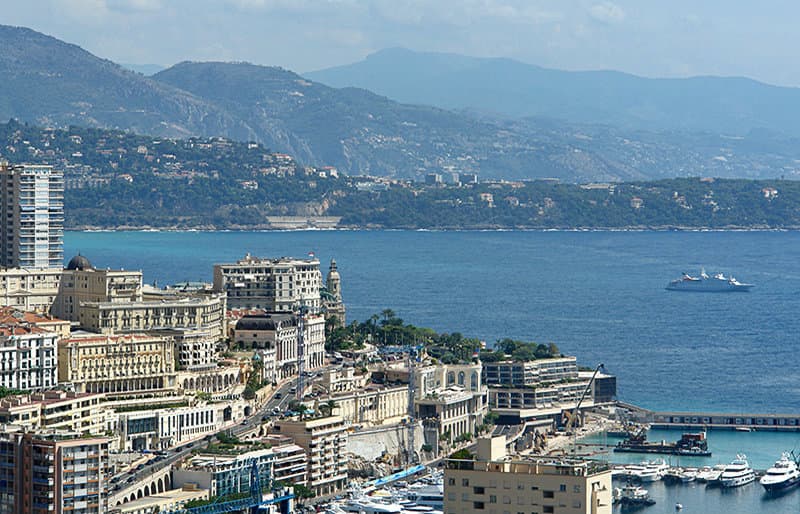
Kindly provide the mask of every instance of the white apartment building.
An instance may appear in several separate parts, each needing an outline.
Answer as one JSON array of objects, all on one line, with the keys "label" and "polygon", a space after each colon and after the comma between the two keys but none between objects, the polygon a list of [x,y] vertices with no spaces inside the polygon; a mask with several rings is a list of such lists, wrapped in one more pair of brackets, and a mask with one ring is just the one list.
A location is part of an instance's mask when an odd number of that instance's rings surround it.
[{"label": "white apartment building", "polygon": [[2,186],[0,200],[0,265],[7,267],[37,269],[60,268],[63,264],[64,187],[63,172],[50,166],[36,165],[13,165],[3,162],[0,166],[0,182]]},{"label": "white apartment building", "polygon": [[201,404],[193,406],[120,412],[117,414],[116,431],[120,438],[120,448],[128,451],[151,450],[164,450],[218,431],[227,422],[232,421],[231,417],[225,418],[225,410],[228,404]]},{"label": "white apartment building", "polygon": [[57,385],[57,352],[59,336],[55,333],[26,323],[0,325],[0,385],[7,388],[34,391],[52,388]]},{"label": "white apartment building", "polygon": [[229,309],[262,309],[273,312],[294,312],[303,307],[314,313],[319,312],[321,307],[320,291],[322,280],[319,259],[296,259],[284,257],[276,259],[258,258],[247,254],[243,259],[231,264],[214,264],[213,291],[227,294]]},{"label": "white apartment building", "polygon": [[113,415],[113,410],[104,406],[105,394],[77,393],[52,390],[26,395],[13,395],[0,400],[0,424],[17,425],[33,431],[48,429],[64,430],[77,433],[98,435],[106,432],[109,420]]}]

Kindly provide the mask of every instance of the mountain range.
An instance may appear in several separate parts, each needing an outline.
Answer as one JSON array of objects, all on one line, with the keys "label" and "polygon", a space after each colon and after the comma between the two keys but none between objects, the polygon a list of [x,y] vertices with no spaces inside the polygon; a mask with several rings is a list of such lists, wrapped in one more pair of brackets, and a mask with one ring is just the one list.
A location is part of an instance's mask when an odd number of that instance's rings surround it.
[{"label": "mountain range", "polygon": [[[547,70],[505,60],[485,60],[439,54],[416,54],[399,50],[383,51],[359,64],[302,76],[281,68],[242,63],[184,62],[146,77],[73,45],[25,28],[0,26],[0,119],[14,118],[45,127],[81,126],[111,128],[164,137],[222,136],[241,141],[256,141],[275,151],[291,154],[301,163],[333,166],[347,173],[419,178],[427,173],[447,171],[474,172],[485,178],[555,177],[572,182],[638,180],[676,176],[764,177],[791,176],[797,173],[800,150],[791,121],[798,109],[799,90],[774,87],[740,79],[655,81],[612,72],[577,74]],[[374,94],[360,80],[373,80]],[[542,82],[537,86],[529,81],[538,74]],[[490,77],[508,72],[505,81]],[[738,122],[724,131],[731,118]],[[731,105],[728,113],[719,105]]]},{"label": "mountain range", "polygon": [[766,129],[800,137],[800,125],[797,120],[800,109],[800,89],[770,85],[746,78],[702,76],[676,79],[645,78],[615,71],[567,71],[545,68],[505,58],[478,58],[452,54],[416,52],[399,47],[377,52],[356,63],[308,73],[306,77],[336,87],[362,87],[400,102],[433,105],[449,109],[467,109],[519,118],[534,116],[553,118],[577,123],[608,124],[624,128],[661,130],[708,131],[733,135],[745,135],[755,129]]}]

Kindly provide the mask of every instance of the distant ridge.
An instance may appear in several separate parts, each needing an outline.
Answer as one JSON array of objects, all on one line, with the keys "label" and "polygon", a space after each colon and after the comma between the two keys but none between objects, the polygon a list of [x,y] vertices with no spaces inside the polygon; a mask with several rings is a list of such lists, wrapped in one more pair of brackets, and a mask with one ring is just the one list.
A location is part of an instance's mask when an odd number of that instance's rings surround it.
[{"label": "distant ridge", "polygon": [[505,58],[477,58],[454,54],[417,52],[397,47],[377,52],[358,62],[304,74],[308,78],[336,87],[362,87],[400,102],[433,105],[449,109],[469,109],[515,117],[540,116],[580,123],[600,123],[635,129],[708,131],[730,134],[745,134],[754,129],[766,129],[796,136],[800,134],[800,89],[775,86],[744,78],[703,76],[680,79],[650,79],[615,71],[565,71],[545,68]]}]

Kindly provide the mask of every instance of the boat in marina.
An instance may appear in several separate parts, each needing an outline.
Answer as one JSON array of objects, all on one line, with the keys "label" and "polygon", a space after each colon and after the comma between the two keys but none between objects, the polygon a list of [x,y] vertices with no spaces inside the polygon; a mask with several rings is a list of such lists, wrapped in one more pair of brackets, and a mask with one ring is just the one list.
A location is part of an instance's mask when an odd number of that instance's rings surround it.
[{"label": "boat in marina", "polygon": [[681,278],[670,281],[666,288],[668,290],[675,291],[698,292],[747,292],[755,285],[742,283],[731,276],[726,276],[722,273],[716,273],[712,275],[708,275],[703,269],[698,277],[694,277],[686,273],[682,274]]},{"label": "boat in marina", "polygon": [[783,453],[780,459],[774,463],[761,478],[759,482],[764,487],[767,492],[773,493],[783,491],[800,484],[800,471],[795,460],[791,458],[789,454]]},{"label": "boat in marina", "polygon": [[443,509],[443,501],[444,496],[443,485],[439,484],[435,484],[433,485],[427,485],[417,488],[410,488],[406,495],[406,499],[414,503],[419,506],[425,506],[437,509]]},{"label": "boat in marina", "polygon": [[719,478],[720,485],[724,488],[731,488],[745,485],[755,481],[756,476],[754,471],[750,466],[744,454],[737,454],[736,459],[726,466]]},{"label": "boat in marina", "polygon": [[643,470],[639,473],[637,478],[642,482],[653,482],[661,480],[668,471],[669,467],[663,459],[658,459],[649,462],[645,465]]},{"label": "boat in marina", "polygon": [[727,465],[722,464],[718,464],[712,467],[706,465],[697,471],[696,478],[697,481],[707,483],[711,485],[714,484],[718,484],[719,479],[726,466]]},{"label": "boat in marina", "polygon": [[657,502],[650,497],[648,490],[630,483],[623,488],[615,488],[612,493],[612,502],[621,504],[623,508],[640,507],[653,505]]}]

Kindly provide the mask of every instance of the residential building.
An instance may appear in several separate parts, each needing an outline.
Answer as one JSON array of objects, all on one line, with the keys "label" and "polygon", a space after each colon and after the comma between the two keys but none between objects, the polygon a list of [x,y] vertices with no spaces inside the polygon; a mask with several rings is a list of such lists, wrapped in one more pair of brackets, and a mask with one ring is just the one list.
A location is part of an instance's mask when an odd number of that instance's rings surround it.
[{"label": "residential building", "polygon": [[13,165],[3,162],[0,166],[0,179],[2,186],[0,197],[0,265],[11,268],[45,269],[60,268],[63,264],[64,187],[63,172],[50,166],[36,165]]},{"label": "residential building", "polygon": [[215,292],[227,294],[228,309],[263,309],[273,312],[295,312],[304,307],[313,313],[319,312],[321,305],[320,289],[321,285],[321,275],[318,260],[314,258],[302,260],[284,257],[277,259],[256,258],[248,254],[243,259],[231,264],[215,264],[213,286]]},{"label": "residential building", "polygon": [[85,302],[80,305],[79,319],[81,327],[90,331],[105,334],[154,331],[165,329],[188,329],[207,330],[216,338],[224,338],[226,330],[225,311],[225,295],[200,295],[195,296],[182,296],[156,301],[116,302],[112,301],[96,302]]},{"label": "residential building", "polygon": [[304,484],[307,463],[306,452],[297,444],[284,444],[264,449],[233,454],[221,453],[203,453],[191,458],[188,464],[173,471],[173,484],[178,486],[191,483],[209,491],[211,496],[220,496],[250,492],[251,478],[254,464],[258,472],[258,476],[262,490],[271,486],[273,481]]},{"label": "residential building", "polygon": [[112,395],[151,392],[175,387],[175,369],[174,342],[171,338],[145,334],[103,335],[82,333],[60,342],[58,346],[59,381],[71,383],[75,390],[79,392],[108,393]]},{"label": "residential building", "polygon": [[57,386],[57,347],[59,338],[58,334],[21,321],[0,325],[0,386],[12,389],[35,391],[51,388]]},{"label": "residential building", "polygon": [[39,313],[49,313],[58,293],[62,272],[61,263],[57,268],[41,269],[13,268],[0,269],[0,305],[13,307],[23,311],[31,311]]},{"label": "residential building", "polygon": [[367,424],[378,425],[386,423],[396,423],[408,416],[408,387],[404,385],[396,386],[386,386],[371,384],[360,389],[323,396],[314,402],[316,406],[315,410],[328,401],[333,401],[335,405],[335,413],[343,419],[346,424]]},{"label": "residential building", "polygon": [[78,434],[61,432],[39,433],[25,433],[6,426],[0,435],[0,461],[3,465],[0,469],[0,514],[98,514],[107,512],[107,473],[109,457],[109,441],[105,438],[80,438]]},{"label": "residential building", "polygon": [[611,470],[607,464],[594,461],[542,459],[530,460],[517,460],[506,458],[505,436],[478,439],[476,460],[447,459],[445,468],[444,485],[444,514],[482,513],[491,514],[502,514],[506,512],[582,514],[612,514],[612,489]]},{"label": "residential building", "polygon": [[79,254],[73,257],[63,271],[59,285],[58,294],[52,304],[51,310],[54,315],[72,321],[80,321],[80,308],[83,303],[100,302],[120,303],[142,302],[142,271],[136,271],[95,269],[87,258]]},{"label": "residential building", "polygon": [[105,394],[80,393],[52,390],[39,393],[9,396],[0,400],[0,423],[20,426],[32,431],[47,429],[63,430],[83,434],[101,435],[105,432],[114,412],[104,406]]},{"label": "residential building", "polygon": [[488,386],[513,387],[525,387],[536,386],[542,383],[547,383],[565,380],[576,380],[578,376],[578,368],[576,358],[572,356],[564,357],[539,359],[528,361],[513,361],[487,362],[483,363],[484,381]]},{"label": "residential building", "polygon": [[330,416],[322,418],[301,420],[282,420],[276,421],[272,428],[272,432],[290,437],[296,444],[304,449],[308,457],[307,473],[308,487],[318,496],[332,494],[342,490],[347,482],[347,445],[348,433],[342,418],[338,416]]}]

